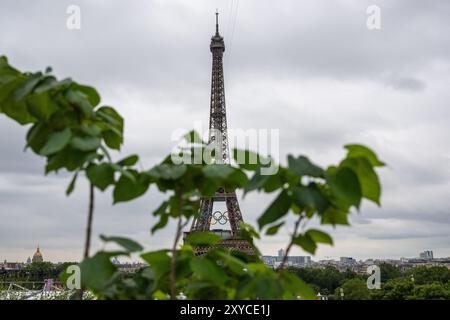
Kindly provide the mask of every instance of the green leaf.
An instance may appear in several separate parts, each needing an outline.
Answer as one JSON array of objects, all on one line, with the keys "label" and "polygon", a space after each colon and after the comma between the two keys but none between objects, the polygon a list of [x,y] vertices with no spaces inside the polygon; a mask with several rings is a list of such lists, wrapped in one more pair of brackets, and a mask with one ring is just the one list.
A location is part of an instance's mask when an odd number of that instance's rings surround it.
[{"label": "green leaf", "polygon": [[203,257],[198,257],[191,260],[190,263],[191,268],[195,275],[199,277],[200,279],[205,280],[218,285],[224,285],[228,281],[228,277],[224,270],[217,265],[213,262]]},{"label": "green leaf", "polygon": [[313,229],[311,229],[306,232],[306,233],[314,242],[319,243],[323,243],[333,245],[333,241],[331,237],[326,233],[319,230]]},{"label": "green leaf", "polygon": [[112,236],[107,237],[109,236],[100,235],[100,238],[105,242],[113,242],[117,244],[122,247],[129,252],[138,252],[143,250],[143,247],[138,243],[130,239],[122,237]]},{"label": "green leaf", "polygon": [[344,146],[348,151],[347,156],[348,158],[357,157],[365,157],[369,161],[371,165],[375,167],[380,166],[385,166],[385,163],[379,160],[376,154],[369,148],[365,146],[357,144],[349,144]]},{"label": "green leaf", "polygon": [[119,133],[121,133],[123,129],[123,119],[121,115],[113,108],[108,106],[101,106],[95,113],[99,116],[104,120],[115,128],[119,130]]},{"label": "green leaf", "polygon": [[315,183],[311,183],[307,186],[299,186],[293,188],[293,198],[297,206],[303,209],[317,210],[318,213],[321,214],[329,207],[329,203],[326,197],[324,196]]},{"label": "green leaf", "polygon": [[79,169],[88,161],[92,161],[95,156],[95,153],[89,152],[84,152],[77,150],[71,149],[69,146],[58,152],[47,157],[46,174],[52,171],[56,171],[62,168],[65,168],[69,171],[73,171]]},{"label": "green leaf", "polygon": [[245,239],[250,240],[255,239],[253,238],[260,239],[260,235],[259,234],[252,225],[248,224],[249,223],[240,222],[240,236]]},{"label": "green leaf", "polygon": [[101,130],[97,125],[93,124],[87,124],[89,125],[84,125],[80,128],[82,132],[86,134],[86,135],[93,136],[100,136],[101,134]]},{"label": "green leaf", "polygon": [[203,167],[202,172],[209,178],[215,179],[216,178],[225,179],[235,171],[235,169],[228,165],[224,164],[210,164]]},{"label": "green leaf", "polygon": [[239,275],[247,274],[246,273],[246,265],[244,262],[237,258],[233,256],[228,252],[221,251],[217,251],[216,254],[223,260],[224,264],[230,268],[233,272]]},{"label": "green leaf", "polygon": [[25,149],[29,147],[31,147],[34,152],[37,153],[41,150],[46,143],[50,134],[51,134],[51,129],[46,125],[42,122],[37,122],[29,129],[26,136],[27,144]]},{"label": "green leaf", "polygon": [[237,187],[240,188],[245,187],[248,183],[248,178],[247,176],[242,170],[234,169],[232,173],[227,177],[227,183],[232,184]]},{"label": "green leaf", "polygon": [[47,156],[53,154],[62,150],[69,142],[71,138],[72,134],[71,130],[68,128],[64,129],[64,130],[53,133],[49,136],[47,141],[43,147],[39,152],[42,156],[43,155]]},{"label": "green leaf", "polygon": [[294,298],[299,295],[301,299],[312,300],[317,299],[314,290],[307,284],[303,281],[296,275],[288,271],[284,270],[280,270],[281,278],[282,283],[284,288],[295,294],[294,295]]},{"label": "green leaf", "polygon": [[118,269],[110,261],[111,257],[119,254],[117,253],[105,252],[100,251],[93,256],[82,261],[80,265],[81,273],[81,282],[83,286],[88,287],[95,290],[102,290]]},{"label": "green leaf", "polygon": [[153,294],[154,295],[152,295],[155,300],[166,300],[170,299],[170,296],[169,295],[165,293],[160,290],[156,290]]},{"label": "green leaf", "polygon": [[342,202],[346,208],[353,205],[359,208],[362,196],[362,192],[358,178],[354,171],[346,167],[339,168],[331,167],[327,169],[326,175],[326,179],[332,193],[335,197],[338,203]]},{"label": "green leaf", "polygon": [[134,155],[136,154],[132,155],[131,155],[117,162],[118,165],[121,166],[133,166],[137,163],[139,159],[138,155]]},{"label": "green leaf", "polygon": [[57,111],[58,111],[59,107],[56,103],[49,98],[48,94],[45,93],[41,94],[32,94],[28,96],[26,100],[27,108],[30,114],[37,119],[41,120],[48,121],[51,115]]},{"label": "green leaf", "polygon": [[317,248],[317,246],[313,239],[309,236],[311,235],[304,233],[306,234],[301,234],[296,237],[293,239],[293,243],[299,246],[305,251],[314,255]]},{"label": "green leaf", "polygon": [[35,121],[35,119],[28,111],[26,101],[24,100],[17,101],[13,98],[15,90],[22,85],[25,79],[22,77],[18,77],[13,80],[1,86],[0,95],[0,110],[8,116],[23,125]]},{"label": "green leaf", "polygon": [[219,235],[209,232],[194,232],[192,233],[191,233],[186,237],[185,242],[193,246],[212,245],[216,244],[217,243],[222,239]]},{"label": "green leaf", "polygon": [[169,201],[165,201],[153,212],[153,216],[160,216],[160,221],[152,227],[151,232],[152,234],[158,230],[163,228],[167,225],[169,217],[169,215],[166,211],[169,205]]},{"label": "green leaf", "polygon": [[259,218],[258,221],[259,228],[262,229],[266,225],[276,221],[285,215],[286,215],[291,205],[291,198],[288,194],[286,190],[283,190]]},{"label": "green leaf", "polygon": [[286,222],[282,222],[280,223],[279,223],[267,229],[266,234],[267,235],[273,235],[277,233],[280,227],[284,225],[285,223]]},{"label": "green leaf", "polygon": [[102,132],[102,136],[104,140],[106,145],[110,148],[116,150],[120,150],[120,148],[123,142],[123,137],[122,135],[117,133],[118,132],[113,130],[110,130]]},{"label": "green leaf", "polygon": [[122,174],[118,182],[117,182],[113,192],[114,204],[120,202],[128,201],[138,197],[144,194],[147,190],[149,186],[149,183],[142,175],[135,173],[135,180],[137,181],[133,181],[123,173]]},{"label": "green leaf", "polygon": [[159,250],[161,251],[148,252],[141,255],[141,258],[148,263],[153,271],[155,272],[156,278],[160,278],[164,275],[168,273],[169,273],[171,264],[171,259],[167,252],[167,250]]},{"label": "green leaf", "polygon": [[341,162],[340,167],[345,167],[349,168],[354,171],[358,178],[361,188],[363,197],[364,197],[380,205],[381,187],[379,182],[378,177],[372,166],[367,158],[363,157],[351,157],[353,158],[348,158]]},{"label": "green leaf", "polygon": [[87,176],[91,183],[98,188],[103,191],[110,185],[114,184],[114,175],[115,171],[109,163],[103,163],[99,164],[90,164],[86,171]]},{"label": "green leaf", "polygon": [[[0,85],[3,84],[13,81],[19,77],[21,76],[20,72],[9,65],[7,60],[5,56],[1,56],[0,59]],[[1,111],[1,106],[0,108],[0,113]]]},{"label": "green leaf", "polygon": [[91,136],[86,136],[82,137],[76,136],[78,137],[74,137],[71,141],[71,146],[76,149],[78,150],[85,151],[90,151],[95,150],[99,148],[101,144],[101,140],[99,137]]},{"label": "green leaf", "polygon": [[28,79],[21,84],[17,89],[14,94],[14,98],[16,102],[23,99],[32,92],[34,88],[44,77],[41,72],[38,72],[28,77]]},{"label": "green leaf", "polygon": [[9,66],[8,63],[8,58],[6,56],[2,55],[1,57],[0,55],[0,68],[5,68],[3,67]]},{"label": "green leaf", "polygon": [[288,156],[288,161],[289,169],[297,174],[297,175],[302,176],[308,176],[322,178],[324,174],[324,170],[318,166],[311,163],[309,159],[304,156],[300,156],[296,158],[291,155]]},{"label": "green leaf", "polygon": [[9,83],[14,82],[15,82],[19,79],[17,78],[22,78],[22,75],[9,66],[5,67],[1,67],[0,65],[0,87],[3,87]]},{"label": "green leaf", "polygon": [[54,76],[46,76],[43,80],[39,82],[39,84],[35,87],[33,91],[34,93],[39,94],[43,93],[54,87],[58,82]]},{"label": "green leaf", "polygon": [[284,183],[280,174],[275,174],[271,175],[264,175],[269,177],[268,178],[265,182],[263,186],[263,188],[264,192],[269,193],[280,189],[283,187]]},{"label": "green leaf", "polygon": [[15,103],[8,101],[4,104],[2,104],[2,108],[4,113],[11,118],[18,122],[19,124],[24,125],[26,124],[35,122],[35,118],[28,112],[27,104],[24,100],[19,102]]},{"label": "green leaf", "polygon": [[232,151],[234,159],[241,169],[253,171],[257,169],[262,165],[268,165],[269,160],[256,153],[248,150],[234,149]]},{"label": "green leaf", "polygon": [[187,170],[187,166],[185,164],[177,165],[161,164],[154,167],[149,171],[148,172],[149,175],[153,177],[158,178],[169,180],[175,180],[179,178],[185,174]]},{"label": "green leaf", "polygon": [[90,102],[88,98],[81,92],[74,89],[69,88],[69,89],[65,91],[65,97],[70,104],[72,106],[81,111],[84,115],[85,116],[89,118],[92,118],[94,114],[93,109],[93,107]]},{"label": "green leaf", "polygon": [[[255,190],[264,190],[264,192],[269,193],[281,189],[285,183],[284,176],[288,170],[284,168],[280,167],[278,173],[270,175],[264,174],[260,174],[264,166],[260,166],[260,167],[256,169],[252,177],[244,189],[244,195],[249,192]],[[298,179],[297,177],[293,177],[296,178],[295,183]]]},{"label": "green leaf", "polygon": [[163,228],[167,225],[170,215],[166,213],[162,213],[164,214],[160,214],[160,219],[151,229],[151,234],[153,234],[158,230]]},{"label": "green leaf", "polygon": [[[125,177],[129,179],[133,182],[136,183],[136,176],[138,175],[137,171],[130,169],[126,169],[114,163],[110,163],[111,167],[116,171],[119,172]],[[134,173],[136,174],[133,174]]]},{"label": "green leaf", "polygon": [[78,170],[74,175],[67,189],[66,190],[66,196],[69,196],[73,191],[75,187],[76,179],[77,181],[78,172]]},{"label": "green leaf", "polygon": [[97,106],[100,102],[101,99],[100,96],[95,88],[88,86],[77,84],[75,85],[75,89],[82,92],[88,99],[90,103],[93,107]]},{"label": "green leaf", "polygon": [[167,209],[169,205],[169,201],[164,201],[152,214],[154,217],[159,216],[165,213],[166,213],[166,209]]},{"label": "green leaf", "polygon": [[261,174],[260,170],[255,170],[255,172],[247,185],[244,190],[244,194],[245,194],[256,189],[258,189],[258,190],[262,188],[271,176],[267,175],[261,175]]},{"label": "green leaf", "polygon": [[69,78],[63,79],[65,80],[58,81],[52,76],[47,76],[45,80],[42,81],[35,87],[34,92],[38,94],[45,92],[47,92],[50,90],[58,90],[62,91],[65,90],[73,84],[73,81]]},{"label": "green leaf", "polygon": [[343,210],[338,209],[330,206],[321,217],[321,224],[330,224],[334,226],[337,225],[349,225],[348,218],[348,212]]},{"label": "green leaf", "polygon": [[255,275],[259,274],[260,275],[266,274],[270,272],[266,265],[260,262],[251,262],[247,264],[248,271],[252,274]]}]

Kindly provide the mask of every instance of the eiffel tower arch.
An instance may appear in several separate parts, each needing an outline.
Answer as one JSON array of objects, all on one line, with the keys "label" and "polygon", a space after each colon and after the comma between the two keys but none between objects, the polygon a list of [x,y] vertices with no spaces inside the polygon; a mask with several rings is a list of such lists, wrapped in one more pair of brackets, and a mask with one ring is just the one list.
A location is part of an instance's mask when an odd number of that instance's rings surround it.
[{"label": "eiffel tower arch", "polygon": [[[213,197],[201,199],[200,212],[193,222],[189,232],[185,232],[185,236],[191,233],[209,231],[220,235],[222,239],[218,244],[218,246],[234,251],[240,251],[252,255],[254,254],[253,246],[246,240],[240,238],[240,224],[243,220],[235,190],[226,190],[222,187],[217,191]],[[209,131],[209,143],[214,143],[219,144],[220,155],[216,155],[216,160],[220,163],[230,164],[226,113],[225,94],[223,64],[223,54],[225,50],[224,38],[219,34],[218,13],[216,11],[216,30],[215,34],[211,39],[210,50],[212,54],[212,66],[210,112]],[[194,247],[195,252],[200,255],[205,253],[212,248],[208,246]],[[216,228],[225,224],[229,224],[229,229]],[[222,204],[222,208],[216,209],[216,204]]]}]

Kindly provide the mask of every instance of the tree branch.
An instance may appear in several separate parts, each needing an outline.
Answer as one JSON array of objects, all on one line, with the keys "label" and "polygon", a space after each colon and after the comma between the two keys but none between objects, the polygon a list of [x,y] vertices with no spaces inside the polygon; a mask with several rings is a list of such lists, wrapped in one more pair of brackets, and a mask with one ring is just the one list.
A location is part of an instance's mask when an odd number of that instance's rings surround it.
[{"label": "tree branch", "polygon": [[285,251],[285,253],[283,257],[283,259],[280,265],[278,266],[277,271],[283,269],[287,261],[289,252],[294,243],[294,240],[297,236],[299,226],[304,216],[300,215],[298,219],[295,224],[293,233],[291,237],[290,241]]}]

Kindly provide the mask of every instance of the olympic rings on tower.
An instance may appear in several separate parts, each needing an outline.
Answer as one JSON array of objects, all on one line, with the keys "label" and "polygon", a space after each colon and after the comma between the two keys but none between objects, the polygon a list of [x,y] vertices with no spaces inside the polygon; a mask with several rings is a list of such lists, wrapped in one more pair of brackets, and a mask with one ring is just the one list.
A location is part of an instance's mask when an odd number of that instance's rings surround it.
[{"label": "olympic rings on tower", "polygon": [[214,211],[216,212],[212,213],[208,220],[209,224],[214,225],[217,223],[218,223],[221,225],[225,225],[228,221],[228,215],[227,217],[228,212],[227,211],[223,212],[223,213],[219,211]]}]

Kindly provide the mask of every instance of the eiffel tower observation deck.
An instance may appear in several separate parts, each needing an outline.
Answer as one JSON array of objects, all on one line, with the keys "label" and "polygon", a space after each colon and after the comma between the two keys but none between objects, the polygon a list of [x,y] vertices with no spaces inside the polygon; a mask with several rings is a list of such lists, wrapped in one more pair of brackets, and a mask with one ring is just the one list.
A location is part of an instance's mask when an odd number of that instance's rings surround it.
[{"label": "eiffel tower observation deck", "polygon": [[[202,232],[209,231],[217,234],[222,237],[222,241],[219,242],[218,246],[234,251],[241,251],[252,255],[254,254],[253,247],[249,242],[240,237],[240,224],[243,220],[235,190],[226,190],[220,187],[212,198],[203,198],[201,202],[199,215],[194,220],[189,231],[185,235],[195,232]],[[218,12],[216,12],[216,28],[215,33],[211,39],[210,50],[212,54],[212,70],[210,111],[209,134],[209,143],[216,143],[220,146],[221,154],[215,157],[219,163],[230,164],[226,113],[225,94],[223,64],[223,56],[225,49],[224,38],[219,34]],[[197,254],[204,254],[211,248],[207,246],[193,248]]]}]

